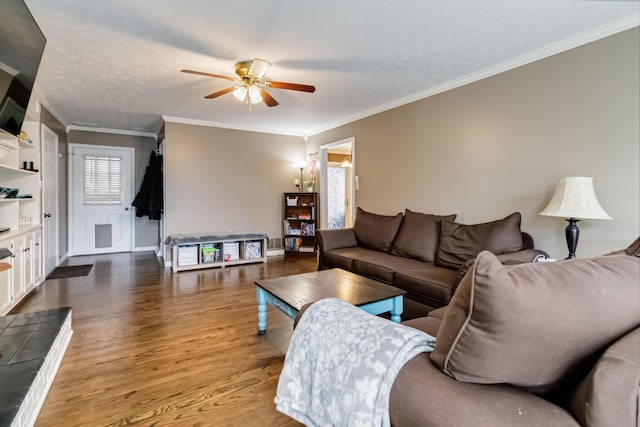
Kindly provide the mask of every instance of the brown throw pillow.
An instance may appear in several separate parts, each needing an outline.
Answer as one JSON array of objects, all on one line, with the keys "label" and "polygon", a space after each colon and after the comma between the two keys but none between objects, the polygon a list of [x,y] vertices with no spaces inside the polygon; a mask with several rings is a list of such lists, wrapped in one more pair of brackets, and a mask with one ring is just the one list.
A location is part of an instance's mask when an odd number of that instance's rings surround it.
[{"label": "brown throw pillow", "polygon": [[391,253],[395,255],[416,259],[427,262],[434,263],[436,258],[440,239],[441,227],[441,222],[445,220],[453,222],[456,218],[456,214],[441,216],[416,212],[406,209],[399,231],[391,249]]},{"label": "brown throw pillow", "polygon": [[582,365],[604,347],[640,324],[640,259],[623,255],[545,263],[533,263],[505,266],[490,252],[482,251],[470,271],[462,280],[447,309],[437,336],[437,345],[430,359],[445,372],[459,381],[478,383],[507,383],[541,392],[552,392],[557,387],[564,388],[570,382],[587,374],[589,368]]},{"label": "brown throw pillow", "polygon": [[625,249],[625,252],[629,255],[633,256],[640,257],[640,237],[634,241],[629,247]]},{"label": "brown throw pillow", "polygon": [[614,255],[627,254],[625,255],[640,257],[640,237],[639,237],[625,249],[619,250],[605,254],[608,255]]},{"label": "brown throw pillow", "polygon": [[358,207],[356,218],[353,229],[359,246],[369,249],[387,252],[389,251],[402,221],[402,213],[392,216],[387,216],[370,213]]},{"label": "brown throw pillow", "polygon": [[496,255],[521,250],[523,246],[522,234],[520,230],[521,216],[518,211],[502,219],[485,223],[469,225],[459,224],[452,221],[442,221],[440,243],[436,260],[437,265],[449,268],[458,268],[468,260],[473,258],[483,250],[488,250]]}]

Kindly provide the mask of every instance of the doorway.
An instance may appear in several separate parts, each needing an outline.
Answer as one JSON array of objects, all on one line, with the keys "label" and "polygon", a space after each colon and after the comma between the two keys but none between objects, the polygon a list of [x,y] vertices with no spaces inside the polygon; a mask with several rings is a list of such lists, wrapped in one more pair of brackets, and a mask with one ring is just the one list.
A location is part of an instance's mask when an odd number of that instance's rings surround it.
[{"label": "doorway", "polygon": [[342,140],[320,146],[321,190],[321,229],[349,228],[353,226],[355,207],[354,176],[354,152],[355,138]]},{"label": "doorway", "polygon": [[69,178],[70,192],[70,252],[74,255],[81,255],[132,251],[133,222],[131,204],[133,197],[133,188],[134,178],[133,161],[135,149],[131,148],[75,144],[68,144],[72,159]]},{"label": "doorway", "polygon": [[43,124],[41,132],[42,150],[42,201],[43,223],[43,241],[44,273],[46,277],[58,264],[58,166],[57,158],[59,138],[57,134]]}]

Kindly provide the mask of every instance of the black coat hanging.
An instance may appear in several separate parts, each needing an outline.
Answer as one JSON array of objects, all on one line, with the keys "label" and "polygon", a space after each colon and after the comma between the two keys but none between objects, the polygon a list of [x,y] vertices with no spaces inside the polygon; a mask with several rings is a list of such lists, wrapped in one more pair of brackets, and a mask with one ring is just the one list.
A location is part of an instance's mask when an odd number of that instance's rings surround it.
[{"label": "black coat hanging", "polygon": [[150,220],[160,220],[163,207],[163,188],[162,161],[163,157],[154,151],[151,155],[140,189],[132,204],[136,209],[136,217],[148,216]]}]

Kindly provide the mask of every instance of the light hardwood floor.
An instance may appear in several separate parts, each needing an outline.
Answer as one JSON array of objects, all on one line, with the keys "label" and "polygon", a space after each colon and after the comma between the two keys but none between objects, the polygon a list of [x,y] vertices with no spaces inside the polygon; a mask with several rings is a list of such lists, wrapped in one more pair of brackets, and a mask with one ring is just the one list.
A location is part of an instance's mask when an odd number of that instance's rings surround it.
[{"label": "light hardwood floor", "polygon": [[257,336],[257,305],[255,299],[255,280],[316,270],[316,258],[287,259],[275,258],[267,263],[173,274],[150,252],[141,253],[75,257],[68,260],[65,265],[95,264],[88,277],[47,280],[14,312],[28,312],[63,306],[72,306],[73,336],[37,421],[38,426],[299,426],[296,422],[276,411],[273,401],[293,322],[273,307],[268,307],[268,333],[263,336]]}]

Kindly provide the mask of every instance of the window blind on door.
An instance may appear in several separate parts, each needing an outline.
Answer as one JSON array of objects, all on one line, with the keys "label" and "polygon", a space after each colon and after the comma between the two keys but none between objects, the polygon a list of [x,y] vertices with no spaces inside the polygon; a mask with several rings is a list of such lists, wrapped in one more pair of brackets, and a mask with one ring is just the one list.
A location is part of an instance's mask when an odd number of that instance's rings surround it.
[{"label": "window blind on door", "polygon": [[84,177],[83,188],[83,203],[86,205],[117,205],[122,204],[122,159],[118,157],[83,155],[83,162]]}]

